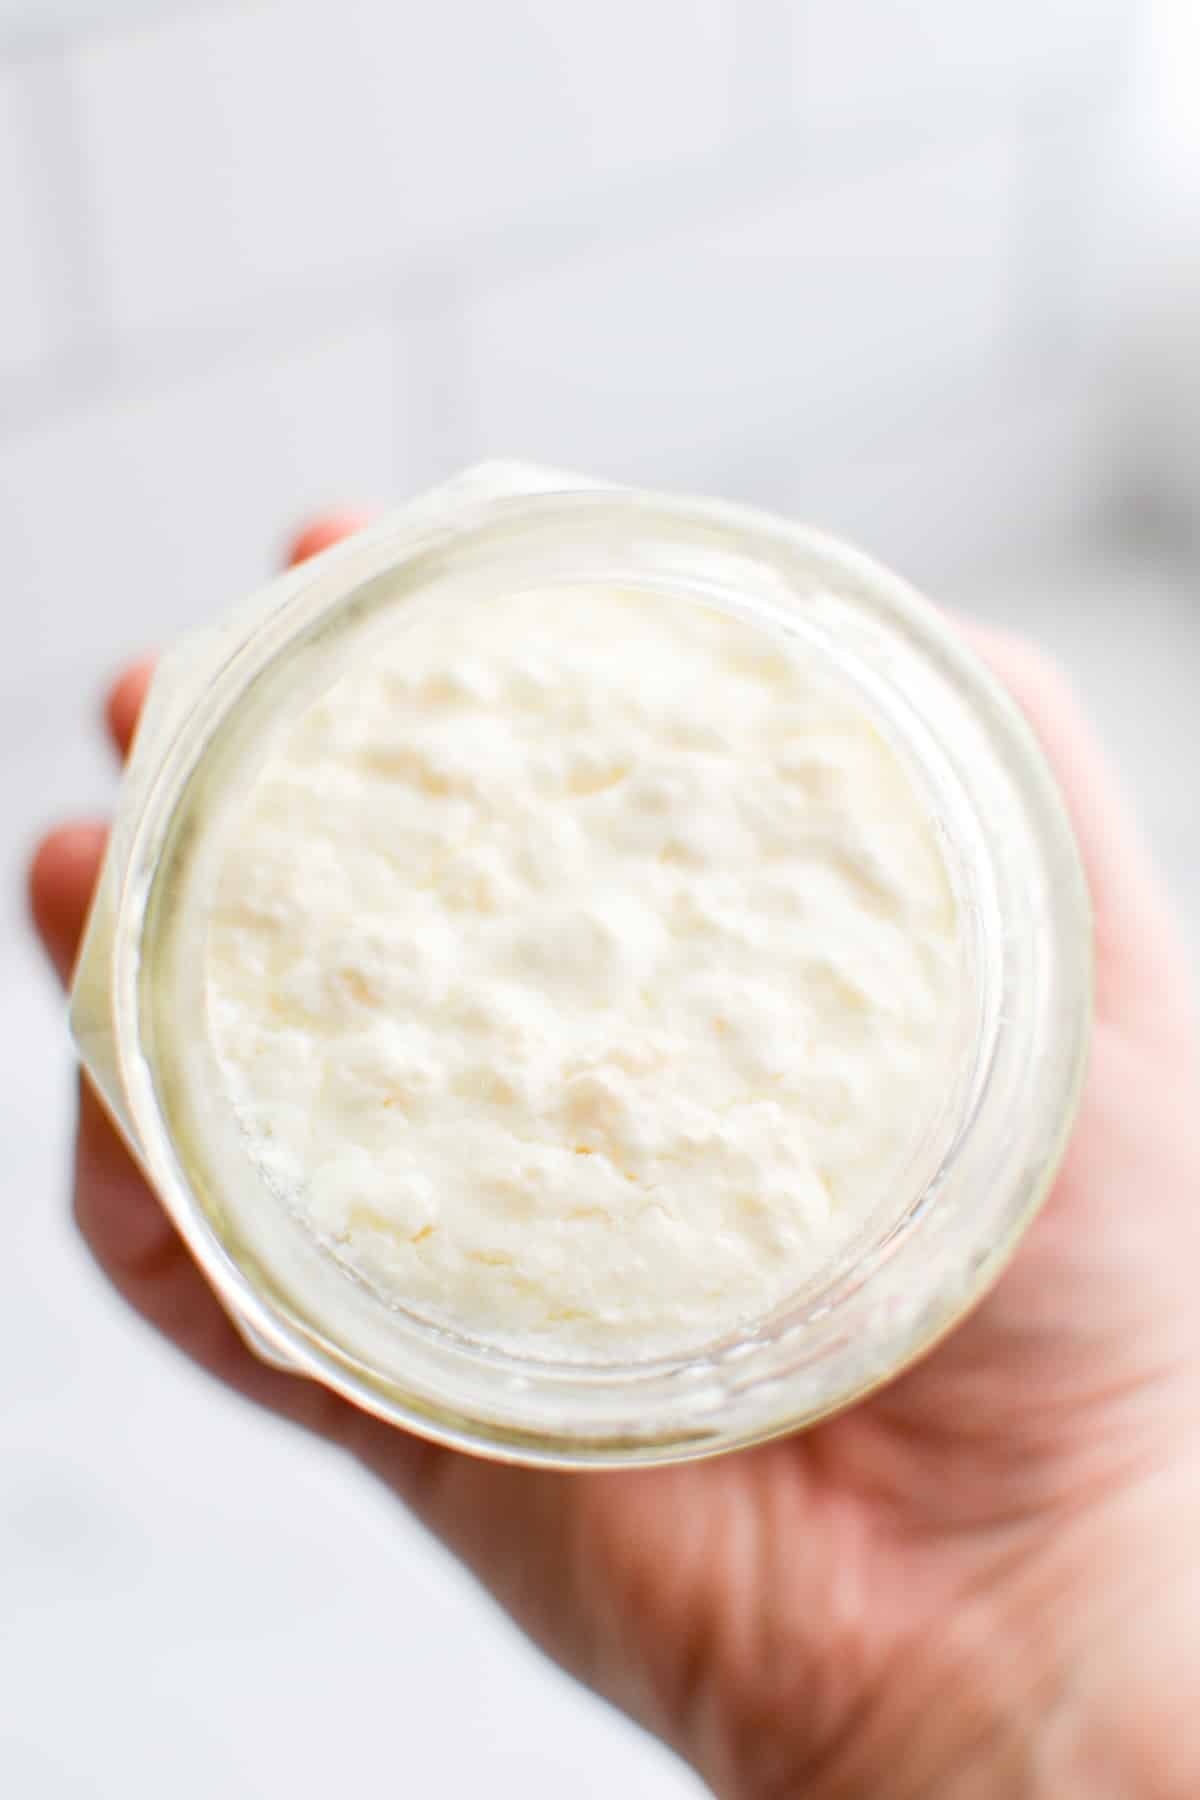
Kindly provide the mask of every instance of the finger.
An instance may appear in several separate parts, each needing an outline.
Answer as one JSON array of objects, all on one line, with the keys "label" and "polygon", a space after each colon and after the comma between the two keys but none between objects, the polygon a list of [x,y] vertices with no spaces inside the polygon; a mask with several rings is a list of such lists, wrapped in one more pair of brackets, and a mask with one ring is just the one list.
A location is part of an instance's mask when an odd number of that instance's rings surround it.
[{"label": "finger", "polygon": [[[1013,635],[976,627],[970,633],[975,645],[1016,701],[1032,726],[1058,779],[1090,877],[1094,901],[1108,903],[1113,887],[1119,888],[1127,873],[1137,834],[1128,801],[1088,718],[1068,681],[1035,646]],[[1142,844],[1135,844],[1139,861],[1145,853]]]},{"label": "finger", "polygon": [[[122,1144],[87,1081],[82,1079],[76,1157],[76,1216],[82,1234],[102,1268],[126,1300],[198,1362],[254,1400],[330,1437],[343,1437],[349,1408],[316,1384],[272,1370],[257,1360],[244,1346]],[[50,834],[38,848],[30,870],[30,901],[37,929],[62,981],[69,979],[108,834],[101,824],[68,825]],[[403,1450],[395,1451],[398,1475]]]},{"label": "finger", "polygon": [[154,668],[154,658],[145,658],[133,664],[120,675],[109,691],[105,708],[105,714],[110,737],[119,754],[124,758],[128,754]]},{"label": "finger", "polygon": [[355,1421],[351,1408],[328,1390],[301,1376],[290,1376],[261,1362],[245,1345],[115,1131],[86,1078],[81,1078],[76,1154],[75,1215],[79,1230],[100,1267],[126,1302],[198,1364],[251,1399],[320,1434],[340,1440]]},{"label": "finger", "polygon": [[289,543],[284,560],[287,567],[293,567],[317,555],[365,527],[369,520],[369,515],[362,511],[343,509],[318,516],[299,531]]},{"label": "finger", "polygon": [[67,825],[50,833],[37,848],[31,864],[28,883],[30,907],[37,932],[60,979],[65,984],[70,978],[107,839],[107,828],[98,823],[84,822]]},{"label": "finger", "polygon": [[1019,705],[1032,728],[1057,779],[1080,851],[1093,906],[1096,956],[1096,1006],[1101,1018],[1163,1036],[1186,1039],[1192,1030],[1187,985],[1178,976],[1186,961],[1169,899],[1155,869],[1128,793],[1071,685],[1037,647],[1015,636],[972,625],[965,633]]}]

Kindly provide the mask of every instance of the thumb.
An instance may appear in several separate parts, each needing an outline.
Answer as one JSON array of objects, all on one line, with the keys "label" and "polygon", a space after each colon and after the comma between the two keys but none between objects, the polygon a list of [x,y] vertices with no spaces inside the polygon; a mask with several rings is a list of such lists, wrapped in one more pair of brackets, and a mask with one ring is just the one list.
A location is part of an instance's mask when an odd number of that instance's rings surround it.
[{"label": "thumb", "polygon": [[1178,977],[1188,961],[1168,897],[1156,871],[1127,793],[1069,682],[1043,652],[1025,640],[984,627],[969,626],[963,634],[1016,701],[1033,730],[1059,784],[1080,849],[1092,901],[1095,933],[1096,1011],[1100,1020],[1120,1027],[1143,1042],[1189,1046],[1194,1032],[1187,982]]}]

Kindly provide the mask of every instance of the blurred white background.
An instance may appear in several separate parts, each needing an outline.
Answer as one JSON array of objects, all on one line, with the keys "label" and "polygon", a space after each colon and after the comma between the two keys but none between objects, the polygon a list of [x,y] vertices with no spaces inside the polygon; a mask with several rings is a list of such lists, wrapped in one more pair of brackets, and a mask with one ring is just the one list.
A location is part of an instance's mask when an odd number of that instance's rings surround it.
[{"label": "blurred white background", "polygon": [[1200,13],[1187,0],[619,0],[439,1],[0,0],[0,579],[6,652],[0,667],[0,964],[7,1022],[0,1101],[9,1229],[0,1275],[0,1793],[25,1796],[314,1797],[338,1791],[684,1797],[696,1785],[658,1750],[545,1667],[397,1511],[336,1461],[225,1399],[119,1312],[71,1238],[65,1205],[70,1086],[61,1004],[27,939],[21,868],[42,822],[106,805],[113,779],[96,732],[98,697],[111,669],[249,590],[311,507],[398,497],[482,454],[526,455],[599,474],[730,493],[846,529],[951,603],[988,612],[1047,640],[1076,676],[1139,797],[1151,835],[1200,938],[1200,813],[1194,685],[1200,673]]}]

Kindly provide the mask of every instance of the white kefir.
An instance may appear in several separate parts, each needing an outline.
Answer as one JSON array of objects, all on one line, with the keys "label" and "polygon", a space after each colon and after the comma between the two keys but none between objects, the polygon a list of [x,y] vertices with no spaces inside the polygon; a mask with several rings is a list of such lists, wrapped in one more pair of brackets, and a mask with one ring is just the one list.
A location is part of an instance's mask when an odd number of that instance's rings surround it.
[{"label": "white kefir", "polygon": [[961,972],[960,917],[927,801],[853,693],[756,626],[651,592],[582,586],[516,594],[486,608],[422,618],[364,656],[279,736],[227,822],[204,944],[204,986],[214,1067],[260,1175],[343,1269],[389,1302],[484,1340],[549,1357],[628,1359],[700,1345],[771,1310],[824,1267],[889,1197],[946,1090]]}]

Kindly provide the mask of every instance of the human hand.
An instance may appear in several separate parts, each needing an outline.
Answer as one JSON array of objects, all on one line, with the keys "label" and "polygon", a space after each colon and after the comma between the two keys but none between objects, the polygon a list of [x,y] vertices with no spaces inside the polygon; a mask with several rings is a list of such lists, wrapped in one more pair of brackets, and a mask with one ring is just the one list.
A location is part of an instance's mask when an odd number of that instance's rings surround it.
[{"label": "human hand", "polygon": [[[1187,960],[1109,772],[1063,685],[1025,645],[977,634],[978,645],[1027,711],[1062,781],[1085,856],[1096,910],[1098,1023],[1082,1114],[1054,1192],[1004,1279],[968,1321],[923,1362],[869,1401],[804,1434],[713,1461],[653,1471],[568,1475],[483,1463],[390,1429],[314,1384],[260,1364],[245,1348],[84,1083],[81,1087],[75,1198],[77,1221],[98,1261],[125,1299],[196,1360],[247,1396],[332,1439],[382,1478],[477,1574],[548,1653],[673,1745],[720,1794],[743,1800],[824,1797],[1195,1795],[1200,1789],[1200,1585],[1191,1536],[1200,1523],[1200,1306],[1200,1145],[1196,1039],[1187,1008]],[[76,824],[52,834],[37,852],[30,883],[37,928],[64,981],[74,957],[106,836],[102,825]],[[142,665],[116,685],[108,717],[118,747],[127,748],[150,671]],[[341,519],[307,532],[295,554],[313,554],[355,526]]]}]

